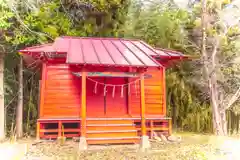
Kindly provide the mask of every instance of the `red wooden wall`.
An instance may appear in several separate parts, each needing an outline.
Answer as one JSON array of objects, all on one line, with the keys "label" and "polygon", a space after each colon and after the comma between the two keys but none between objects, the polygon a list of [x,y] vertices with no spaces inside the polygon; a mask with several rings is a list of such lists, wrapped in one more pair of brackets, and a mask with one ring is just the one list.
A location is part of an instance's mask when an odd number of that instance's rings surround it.
[{"label": "red wooden wall", "polygon": [[[47,65],[43,70],[43,75],[45,71],[45,75],[46,73],[45,80],[45,86],[44,91],[41,95],[40,114],[41,117],[51,118],[60,117],[79,117],[80,113],[81,99],[81,79],[76,77],[70,73],[72,72],[67,65]],[[44,81],[43,79],[42,82]]]},{"label": "red wooden wall", "polygon": [[[81,97],[81,78],[75,76],[71,73],[78,70],[76,68],[72,68],[65,64],[48,64],[44,66],[42,71],[43,73],[41,84],[40,118],[59,118],[57,117],[65,118],[80,117]],[[129,115],[140,117],[140,94],[139,81],[136,85],[136,90],[134,84],[130,85],[130,94],[128,94],[127,88],[124,88],[124,94],[121,98],[121,87],[116,87],[114,98],[112,94],[113,87],[107,87],[107,92],[105,98],[104,95],[103,86],[98,85],[97,92],[98,93],[94,93],[95,82],[87,80],[87,98],[86,102],[87,106],[87,117],[105,117],[103,116],[112,117],[121,117]],[[155,116],[159,116],[163,115],[163,89],[162,85],[163,77],[163,70],[149,70],[148,73],[154,77],[145,80],[146,113],[147,117]],[[109,84],[125,84],[129,81],[134,81],[134,79],[118,78],[109,78],[100,77],[96,78],[90,78],[96,81]]]},{"label": "red wooden wall", "polygon": [[[147,74],[151,74],[153,78],[145,79],[145,95],[146,111],[146,115],[151,117],[152,116],[158,116],[163,115],[163,103],[164,101],[163,96],[164,96],[163,91],[163,70],[153,69],[147,71]],[[131,114],[131,115],[136,116],[140,116],[140,94],[139,81],[137,81],[136,87],[135,85],[131,85],[131,89],[130,89],[132,94],[130,95],[129,96],[129,103]],[[133,81],[136,79],[132,79],[129,81]]]}]

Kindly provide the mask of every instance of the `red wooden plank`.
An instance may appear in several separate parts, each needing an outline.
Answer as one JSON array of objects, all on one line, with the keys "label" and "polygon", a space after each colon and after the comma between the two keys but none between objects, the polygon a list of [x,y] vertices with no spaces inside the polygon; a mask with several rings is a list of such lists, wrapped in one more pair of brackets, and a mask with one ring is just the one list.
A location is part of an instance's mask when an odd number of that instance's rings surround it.
[{"label": "red wooden plank", "polygon": [[[89,117],[93,117],[100,116],[104,115],[104,103],[103,86],[98,84],[96,88],[96,93],[94,92],[95,90],[95,83],[91,81],[87,81],[87,94],[86,92],[87,98],[86,102],[87,104],[87,116]],[[102,77],[94,77],[90,79],[92,79],[98,82],[104,83],[104,78]]]},{"label": "red wooden plank", "polygon": [[[106,114],[109,116],[116,116],[116,115],[121,117],[127,114],[127,98],[128,92],[127,94],[127,89],[125,86],[122,91],[122,87],[118,86],[119,87],[115,87],[114,98],[113,95],[114,88],[110,86],[107,88],[106,101]],[[126,84],[127,82],[128,81],[124,78],[106,78],[106,83],[109,84],[119,85],[120,84]],[[122,92],[124,93],[121,93]],[[121,95],[122,94],[124,95]]]},{"label": "red wooden plank", "polygon": [[87,143],[90,144],[118,144],[116,143],[123,144],[129,144],[134,143],[138,143],[141,141],[138,139],[123,139],[119,140],[87,140]]}]

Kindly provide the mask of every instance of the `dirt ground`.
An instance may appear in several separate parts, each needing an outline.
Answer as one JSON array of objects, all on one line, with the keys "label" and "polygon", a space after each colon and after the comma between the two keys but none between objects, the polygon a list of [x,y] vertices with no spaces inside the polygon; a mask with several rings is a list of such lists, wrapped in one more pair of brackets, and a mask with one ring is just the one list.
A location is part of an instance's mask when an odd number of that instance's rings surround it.
[{"label": "dirt ground", "polygon": [[234,160],[240,160],[240,152],[238,151],[240,147],[240,142],[237,138],[231,139],[221,138],[217,138],[213,136],[204,135],[188,134],[184,135],[184,133],[181,137],[181,143],[166,143],[155,141],[151,142],[151,148],[144,152],[140,151],[138,145],[90,145],[87,151],[78,152],[78,143],[71,140],[66,141],[64,145],[60,145],[55,141],[46,141],[33,145],[32,144],[33,140],[25,140],[18,143],[28,143],[29,148],[27,153],[23,159],[26,160],[216,160],[225,160],[229,159]]}]

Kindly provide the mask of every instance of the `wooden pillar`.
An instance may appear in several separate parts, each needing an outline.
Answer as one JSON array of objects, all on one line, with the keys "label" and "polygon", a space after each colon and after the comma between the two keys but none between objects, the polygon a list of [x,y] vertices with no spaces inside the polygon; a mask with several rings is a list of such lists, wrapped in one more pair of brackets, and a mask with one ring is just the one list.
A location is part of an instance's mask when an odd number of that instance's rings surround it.
[{"label": "wooden pillar", "polygon": [[58,123],[58,137],[62,137],[62,124],[61,119]]},{"label": "wooden pillar", "polygon": [[[40,82],[42,83],[39,85],[40,89],[40,101],[38,107],[39,113],[38,118],[40,118],[44,116],[43,113],[44,102],[45,90],[47,78],[47,64],[44,62],[43,61],[42,68],[42,77]],[[40,134],[41,136],[41,138],[43,134],[42,132],[40,133],[40,129],[42,128],[40,123],[41,122],[37,121],[36,138],[38,141],[40,138]]]},{"label": "wooden pillar", "polygon": [[164,116],[166,116],[166,86],[165,71],[166,71],[165,68],[164,66],[162,69],[162,93],[163,99],[162,97],[163,104],[162,108],[163,106],[162,111]]},{"label": "wooden pillar", "polygon": [[145,96],[144,81],[144,77],[145,76],[141,75],[140,86],[140,96],[141,104],[140,102],[141,106],[141,128],[142,136],[146,136],[146,121],[145,117],[146,119],[145,114],[146,109],[145,106]]},{"label": "wooden pillar", "polygon": [[36,139],[39,140],[40,138],[40,123],[41,122],[37,121],[36,134]]},{"label": "wooden pillar", "polygon": [[40,105],[39,103],[40,110],[39,108],[40,112],[39,118],[43,117],[43,111],[44,103],[45,89],[47,78],[47,67],[46,63],[43,63],[42,66],[42,76],[41,83],[40,98]]},{"label": "wooden pillar", "polygon": [[[128,88],[127,93],[128,91],[128,98],[127,102],[128,104],[127,103],[128,107],[128,115],[131,115],[132,117],[132,97],[131,93],[132,95],[131,85],[127,85],[129,86],[126,88]],[[128,83],[130,83],[132,81],[134,81],[132,80],[134,79],[129,77],[128,79]],[[129,72],[133,72],[133,68],[129,68]]]},{"label": "wooden pillar", "polygon": [[140,146],[143,151],[148,148],[150,147],[149,138],[147,135],[146,128],[146,118],[145,114],[146,110],[145,101],[145,95],[144,78],[144,74],[141,75],[140,84],[140,93],[141,115],[141,131],[142,135],[141,140],[141,144]]},{"label": "wooden pillar", "polygon": [[169,125],[168,129],[168,133],[170,137],[172,134],[172,119],[170,118],[168,122],[168,127]]},{"label": "wooden pillar", "polygon": [[153,120],[150,120],[150,138],[153,138],[153,134],[154,130]]},{"label": "wooden pillar", "polygon": [[85,150],[87,149],[86,134],[86,83],[87,71],[86,73],[83,69],[82,74],[82,83],[81,100],[81,124],[80,122],[81,126],[81,135],[80,139],[79,148],[81,150]]},{"label": "wooden pillar", "polygon": [[81,137],[86,137],[86,73],[84,70],[82,73],[82,97],[81,95],[82,100],[81,105],[82,103],[81,108]]}]

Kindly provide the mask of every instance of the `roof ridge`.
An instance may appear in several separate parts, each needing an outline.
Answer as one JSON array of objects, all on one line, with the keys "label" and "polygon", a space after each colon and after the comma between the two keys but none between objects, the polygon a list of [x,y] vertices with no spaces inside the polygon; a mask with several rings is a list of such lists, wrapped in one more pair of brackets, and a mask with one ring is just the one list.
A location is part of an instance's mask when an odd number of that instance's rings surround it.
[{"label": "roof ridge", "polygon": [[118,37],[87,37],[73,36],[62,36],[58,37],[55,39],[60,38],[66,38],[81,39],[98,39],[105,40],[103,39],[108,40],[119,40],[134,41],[141,41],[141,40],[133,38]]}]

